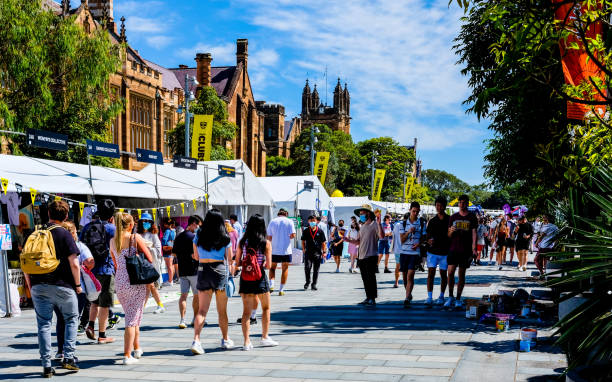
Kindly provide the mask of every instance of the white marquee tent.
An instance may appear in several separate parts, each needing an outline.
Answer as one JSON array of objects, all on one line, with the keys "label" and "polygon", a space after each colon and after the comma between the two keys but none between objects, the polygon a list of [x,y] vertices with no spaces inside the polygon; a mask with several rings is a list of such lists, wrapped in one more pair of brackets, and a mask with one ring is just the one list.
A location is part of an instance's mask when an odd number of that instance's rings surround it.
[{"label": "white marquee tent", "polygon": [[[272,197],[274,201],[274,214],[281,208],[285,208],[294,217],[298,210],[309,211],[328,211],[333,217],[334,206],[332,200],[319,180],[316,176],[311,175],[309,176],[285,176],[265,177],[259,178],[262,185]],[[304,188],[304,181],[313,181],[314,187],[311,191]]]}]

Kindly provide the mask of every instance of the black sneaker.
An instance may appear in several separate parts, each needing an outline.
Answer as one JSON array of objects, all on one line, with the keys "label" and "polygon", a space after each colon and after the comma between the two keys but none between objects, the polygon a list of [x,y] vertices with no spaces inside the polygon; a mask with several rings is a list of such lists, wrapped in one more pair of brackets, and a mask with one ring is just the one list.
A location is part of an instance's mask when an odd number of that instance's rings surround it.
[{"label": "black sneaker", "polygon": [[307,290],[309,286],[309,283],[305,283],[307,284],[304,284],[304,290]]},{"label": "black sneaker", "polygon": [[317,288],[316,285],[313,284],[311,287],[312,288],[310,289],[315,291],[319,289]]},{"label": "black sneaker", "polygon": [[85,327],[80,325],[79,326],[77,332],[77,336],[83,336],[85,333]]},{"label": "black sneaker", "polygon": [[121,316],[120,316],[116,314],[113,317],[109,318],[108,323],[107,329],[113,329],[121,320]]},{"label": "black sneaker", "polygon": [[376,306],[376,303],[374,299],[370,299],[366,301],[365,306],[368,307],[372,307]]},{"label": "black sneaker", "polygon": [[253,325],[257,324],[258,323],[257,318],[251,318],[250,320],[250,324]]},{"label": "black sneaker", "polygon": [[43,378],[50,378],[54,375],[56,374],[55,369],[52,367],[45,367],[43,368],[43,372],[42,374]]},{"label": "black sneaker", "polygon": [[385,268],[384,271],[384,273],[391,273],[393,272],[388,269],[390,268]]},{"label": "black sneaker", "polygon": [[62,362],[62,368],[70,370],[78,371],[79,369],[79,368],[74,359],[68,359],[64,358]]},{"label": "black sneaker", "polygon": [[362,301],[357,304],[361,305],[365,305],[367,304],[369,300],[367,298]]},{"label": "black sneaker", "polygon": [[375,273],[380,273],[378,266],[375,271]]},{"label": "black sneaker", "polygon": [[411,306],[411,302],[410,299],[405,299],[403,303],[403,307],[405,308],[409,308]]}]

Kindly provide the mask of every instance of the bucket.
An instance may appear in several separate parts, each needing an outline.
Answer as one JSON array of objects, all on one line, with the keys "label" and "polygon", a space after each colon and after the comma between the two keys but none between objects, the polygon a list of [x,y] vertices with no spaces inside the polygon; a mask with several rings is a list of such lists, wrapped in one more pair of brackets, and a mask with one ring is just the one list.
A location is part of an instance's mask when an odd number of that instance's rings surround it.
[{"label": "bucket", "polygon": [[522,328],[520,334],[520,340],[523,341],[529,341],[533,344],[535,344],[537,340],[537,329],[527,328]]},{"label": "bucket", "polygon": [[501,319],[496,321],[496,327],[499,332],[503,332],[507,330],[507,320],[501,320]]},{"label": "bucket", "polygon": [[531,348],[531,342],[528,340],[521,340],[520,342],[520,346],[519,350],[522,352],[530,352]]}]

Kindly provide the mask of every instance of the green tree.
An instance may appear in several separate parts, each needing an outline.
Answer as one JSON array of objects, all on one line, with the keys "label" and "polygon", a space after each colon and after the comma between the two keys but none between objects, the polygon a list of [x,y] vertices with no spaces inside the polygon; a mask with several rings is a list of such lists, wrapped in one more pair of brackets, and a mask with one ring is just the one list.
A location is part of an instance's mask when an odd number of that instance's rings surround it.
[{"label": "green tree", "polygon": [[454,175],[442,170],[432,169],[427,169],[422,172],[422,182],[424,186],[428,188],[431,196],[435,198],[440,195],[446,197],[448,203],[462,194],[470,194],[471,186]]},{"label": "green tree", "polygon": [[266,176],[280,176],[293,175],[292,171],[293,161],[292,159],[288,159],[284,157],[278,156],[266,156]]},{"label": "green tree", "polygon": [[[233,154],[232,150],[227,148],[225,142],[232,141],[236,135],[237,125],[228,121],[228,116],[227,105],[217,94],[213,87],[208,86],[202,88],[199,92],[197,100],[193,105],[190,105],[190,113],[196,114],[213,115],[212,147],[211,148],[211,160],[222,160],[233,159]],[[184,122],[179,122],[175,128],[169,132],[169,143],[171,151],[176,155],[184,155],[185,151],[185,126]]]},{"label": "green tree", "polygon": [[[109,124],[123,108],[121,100],[110,92],[109,76],[120,68],[122,45],[113,45],[105,28],[97,28],[88,35],[75,21],[75,16],[63,18],[43,9],[40,1],[3,0],[0,4],[0,110],[0,125],[5,129],[24,133],[27,128],[36,128],[68,135],[70,141],[84,143],[86,139],[109,141]],[[9,135],[4,137],[12,153],[80,163],[86,162],[86,151],[84,147],[69,146],[68,152],[57,152],[31,147],[26,144],[24,136]],[[94,157],[94,164],[115,165],[116,161],[105,158]]]}]

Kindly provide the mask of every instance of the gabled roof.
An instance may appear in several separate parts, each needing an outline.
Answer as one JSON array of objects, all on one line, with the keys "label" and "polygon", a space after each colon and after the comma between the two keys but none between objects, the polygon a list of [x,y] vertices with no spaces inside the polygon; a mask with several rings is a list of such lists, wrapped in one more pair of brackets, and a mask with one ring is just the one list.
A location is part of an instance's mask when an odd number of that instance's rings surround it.
[{"label": "gabled roof", "polygon": [[62,10],[62,6],[53,0],[42,0],[42,5],[43,9],[46,9],[51,11],[56,14],[61,14]]},{"label": "gabled roof", "polygon": [[[236,66],[225,66],[223,67],[211,67],[211,85],[216,91],[218,96],[225,96],[229,98],[231,96],[232,82],[236,72]],[[175,73],[176,77],[182,88],[184,88],[185,79],[185,75],[196,76],[197,68],[171,68],[169,70]]]},{"label": "gabled roof", "polygon": [[148,60],[145,59],[145,63],[153,69],[156,70],[162,74],[162,86],[167,89],[172,91],[177,88],[182,88],[181,84],[178,80],[175,74],[172,70],[165,68]]}]

